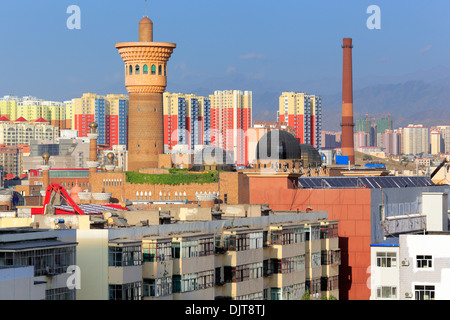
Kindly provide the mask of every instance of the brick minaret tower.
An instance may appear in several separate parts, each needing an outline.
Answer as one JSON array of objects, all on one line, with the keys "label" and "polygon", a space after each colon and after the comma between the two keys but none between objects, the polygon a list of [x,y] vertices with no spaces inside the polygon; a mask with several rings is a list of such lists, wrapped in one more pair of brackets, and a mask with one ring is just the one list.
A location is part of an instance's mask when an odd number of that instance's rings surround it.
[{"label": "brick minaret tower", "polygon": [[354,133],[353,110],[353,92],[352,69],[352,49],[353,47],[351,38],[343,38],[343,72],[342,95],[342,121],[341,126],[342,130],[341,145],[342,155],[348,156],[351,165],[355,165],[354,150]]},{"label": "brick minaret tower", "polygon": [[117,43],[116,47],[125,63],[125,85],[129,94],[128,148],[128,171],[136,171],[142,168],[157,168],[159,155],[164,153],[163,112],[163,94],[167,85],[167,63],[176,47],[174,43],[153,42],[153,23],[148,17],[144,17],[139,24],[139,42]]}]

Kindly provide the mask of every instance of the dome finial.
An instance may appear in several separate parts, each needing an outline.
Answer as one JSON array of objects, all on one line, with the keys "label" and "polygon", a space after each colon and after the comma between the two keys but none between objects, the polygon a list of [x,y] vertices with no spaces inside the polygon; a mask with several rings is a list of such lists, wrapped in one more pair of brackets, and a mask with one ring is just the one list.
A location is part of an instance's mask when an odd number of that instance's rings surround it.
[{"label": "dome finial", "polygon": [[146,12],[146,15],[140,20],[139,25],[139,42],[153,42],[153,23],[148,17]]}]

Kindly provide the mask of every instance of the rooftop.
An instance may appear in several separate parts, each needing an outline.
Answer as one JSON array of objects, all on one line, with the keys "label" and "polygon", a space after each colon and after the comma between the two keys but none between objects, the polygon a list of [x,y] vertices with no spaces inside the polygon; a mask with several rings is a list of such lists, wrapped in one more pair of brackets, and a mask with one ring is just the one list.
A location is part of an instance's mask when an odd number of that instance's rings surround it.
[{"label": "rooftop", "polygon": [[363,188],[372,189],[395,188],[416,187],[433,186],[435,185],[429,177],[397,176],[383,176],[367,177],[362,176],[358,177],[302,177],[298,178],[299,188],[313,189],[320,188]]},{"label": "rooftop", "polygon": [[398,247],[399,245],[399,238],[387,238],[387,239],[376,242],[370,245],[372,247]]}]

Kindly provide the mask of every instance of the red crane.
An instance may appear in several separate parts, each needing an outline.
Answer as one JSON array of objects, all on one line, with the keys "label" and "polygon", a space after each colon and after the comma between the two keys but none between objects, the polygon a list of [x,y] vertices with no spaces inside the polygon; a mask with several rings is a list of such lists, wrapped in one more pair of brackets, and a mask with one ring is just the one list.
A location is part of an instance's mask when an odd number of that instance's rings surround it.
[{"label": "red crane", "polygon": [[67,203],[69,205],[74,209],[74,213],[78,215],[86,215],[73,200],[67,192],[61,185],[57,184],[49,184],[47,188],[43,206],[43,212],[45,215],[47,205],[53,205],[53,203],[55,199],[56,194],[59,194]]}]

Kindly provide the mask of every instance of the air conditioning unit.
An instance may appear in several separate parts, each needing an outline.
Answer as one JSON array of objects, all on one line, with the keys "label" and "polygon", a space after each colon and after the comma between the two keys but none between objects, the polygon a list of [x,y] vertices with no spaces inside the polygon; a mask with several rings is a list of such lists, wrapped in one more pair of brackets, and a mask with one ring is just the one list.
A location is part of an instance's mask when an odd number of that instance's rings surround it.
[{"label": "air conditioning unit", "polygon": [[402,266],[409,266],[409,261],[405,259],[406,260],[402,260],[401,263]]},{"label": "air conditioning unit", "polygon": [[406,292],[405,294],[405,298],[412,298],[412,293],[410,292]]}]

